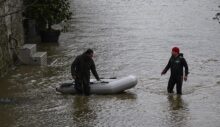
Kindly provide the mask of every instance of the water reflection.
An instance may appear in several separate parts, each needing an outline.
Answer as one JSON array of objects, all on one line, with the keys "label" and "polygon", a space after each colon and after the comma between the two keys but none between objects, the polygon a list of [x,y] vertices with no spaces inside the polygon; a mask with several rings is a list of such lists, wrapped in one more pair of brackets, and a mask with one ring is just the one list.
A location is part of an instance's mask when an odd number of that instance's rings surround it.
[{"label": "water reflection", "polygon": [[135,93],[129,92],[124,92],[114,95],[103,95],[103,98],[116,98],[118,100],[126,100],[130,99],[133,100],[137,99],[137,95]]},{"label": "water reflection", "polygon": [[90,97],[84,96],[76,96],[74,97],[73,106],[73,111],[72,115],[75,126],[82,127],[89,126],[93,126],[91,125],[95,122],[93,122],[96,118],[96,112],[92,110],[90,103]]},{"label": "water reflection", "polygon": [[[16,117],[14,109],[16,105],[16,103],[14,99],[2,96],[2,93],[6,93],[5,91],[3,92],[2,88],[0,91],[1,95],[0,93],[0,126],[3,127],[9,127],[13,125],[15,123]],[[8,122],[9,121],[11,122]]]},{"label": "water reflection", "polygon": [[[133,93],[129,92],[125,92],[115,95],[93,95],[88,97],[86,96],[75,95],[73,101],[72,105],[73,103],[72,115],[74,126],[80,127],[97,126],[100,124],[104,124],[104,121],[100,122],[99,119],[105,117],[110,117],[109,114],[115,113],[115,109],[116,110],[120,107],[124,109],[126,108],[129,103],[131,103],[137,99],[137,95]],[[121,111],[117,111],[116,113],[120,112]],[[112,105],[114,102],[114,106]],[[108,114],[107,116],[105,115]]]},{"label": "water reflection", "polygon": [[[0,115],[1,113],[0,117],[1,115],[0,119],[1,127],[9,127],[14,125],[16,118],[15,112],[14,111],[14,107],[13,107],[9,105],[0,105]],[[11,122],[8,122],[9,121]]]},{"label": "water reflection", "polygon": [[168,101],[170,105],[169,109],[170,107],[170,110],[178,110],[186,108],[187,107],[183,107],[187,104],[184,103],[184,101],[180,95],[175,95],[177,96],[173,95],[168,95],[167,99],[168,97]]},{"label": "water reflection", "polygon": [[187,124],[187,119],[189,115],[188,109],[187,107],[187,103],[185,103],[181,95],[168,95],[167,99],[168,99],[169,106],[168,109],[169,107],[168,123],[171,126],[176,126],[180,127],[184,126],[185,127]]}]

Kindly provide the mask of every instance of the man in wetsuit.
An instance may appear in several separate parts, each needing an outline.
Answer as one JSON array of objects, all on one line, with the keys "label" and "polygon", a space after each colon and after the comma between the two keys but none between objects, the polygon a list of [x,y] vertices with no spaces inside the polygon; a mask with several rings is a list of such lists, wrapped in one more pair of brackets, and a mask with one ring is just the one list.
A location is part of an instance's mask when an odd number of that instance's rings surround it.
[{"label": "man in wetsuit", "polygon": [[93,50],[89,49],[87,51],[80,55],[76,57],[76,58],[73,62],[71,66],[71,73],[74,80],[75,78],[75,88],[77,91],[78,92],[82,94],[89,95],[90,93],[90,70],[91,70],[96,79],[99,81],[100,79],[96,70],[95,64],[92,58],[93,58],[94,53]]},{"label": "man in wetsuit", "polygon": [[[163,71],[162,71],[161,75],[167,74],[165,73],[170,69],[171,69],[171,73],[170,78],[169,80],[167,89],[168,93],[173,93],[173,89],[176,83],[176,88],[177,94],[181,95],[182,93],[182,86],[183,78],[186,82],[187,81],[187,77],[189,73],[188,70],[188,66],[186,61],[183,57],[183,55],[180,51],[178,47],[174,47],[172,50],[172,55],[167,65]],[[183,66],[185,69],[185,75],[183,75]]]}]

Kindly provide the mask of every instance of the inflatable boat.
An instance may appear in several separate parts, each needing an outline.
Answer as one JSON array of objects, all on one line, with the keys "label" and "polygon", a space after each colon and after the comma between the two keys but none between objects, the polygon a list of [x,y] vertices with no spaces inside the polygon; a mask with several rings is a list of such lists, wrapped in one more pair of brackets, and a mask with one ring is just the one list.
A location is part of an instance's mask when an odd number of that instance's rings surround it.
[{"label": "inflatable boat", "polygon": [[[97,81],[94,79],[92,79],[90,80],[91,94],[114,94],[119,93],[136,86],[137,82],[137,78],[134,76],[131,75],[120,79],[101,79],[101,81]],[[62,84],[58,87],[56,88],[56,92],[57,91],[64,94],[76,94],[77,92],[74,87],[74,85],[73,81],[69,81],[67,82]]]}]

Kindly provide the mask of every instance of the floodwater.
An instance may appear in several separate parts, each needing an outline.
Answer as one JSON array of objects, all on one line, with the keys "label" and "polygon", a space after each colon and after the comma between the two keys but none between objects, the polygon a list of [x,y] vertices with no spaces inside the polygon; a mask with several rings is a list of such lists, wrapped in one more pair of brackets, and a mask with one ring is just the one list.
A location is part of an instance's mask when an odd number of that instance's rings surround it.
[{"label": "floodwater", "polygon": [[[212,19],[219,10],[220,0],[71,0],[71,9],[73,13],[73,18],[68,27],[69,31],[62,34],[60,40],[59,44],[40,44],[38,48],[44,51],[48,51],[48,59],[49,63],[48,67],[28,66],[20,66],[15,69],[7,76],[0,80],[0,127],[86,127],[99,126],[126,127],[130,126],[147,127],[220,127],[220,89],[220,24],[216,21]],[[71,79],[70,72],[70,66],[76,55],[80,54],[89,47],[95,50],[96,54],[95,60],[99,75],[106,78],[115,76],[119,78],[125,76],[132,74],[137,76],[139,81],[136,87],[121,94],[113,95],[94,95],[87,97],[76,95],[62,95],[55,92],[55,87],[66,80]],[[169,73],[161,78],[160,73],[167,63],[170,56],[170,51],[173,46],[179,46],[189,64],[190,72],[188,81],[183,83],[183,96],[169,95],[166,92]]]}]

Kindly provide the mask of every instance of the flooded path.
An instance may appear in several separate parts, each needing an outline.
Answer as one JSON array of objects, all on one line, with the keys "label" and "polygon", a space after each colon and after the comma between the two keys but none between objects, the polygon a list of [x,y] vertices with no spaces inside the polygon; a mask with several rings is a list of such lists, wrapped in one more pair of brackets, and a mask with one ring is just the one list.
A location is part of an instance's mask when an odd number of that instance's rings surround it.
[{"label": "flooded path", "polygon": [[[56,45],[52,44],[42,44],[38,47],[44,51],[48,51],[48,59],[51,64],[47,67],[20,66],[3,79],[0,79],[0,123],[2,127],[28,127],[32,126],[63,127],[70,127],[74,126],[79,127],[106,126],[117,127],[121,126],[158,127],[218,127],[220,124],[220,58],[220,25],[211,18],[219,11],[220,0],[214,0],[148,0],[72,0],[71,8],[73,13],[73,18],[69,27],[69,32],[63,33],[60,39],[60,43]],[[139,81],[138,85],[122,94],[114,95],[94,95],[87,97],[82,96],[62,95],[55,93],[55,87],[66,80],[71,79],[70,72],[70,66],[76,55],[81,54],[86,48],[91,48],[95,50],[96,54],[95,60],[98,72],[101,77],[122,77],[132,74],[137,76]],[[184,83],[182,96],[168,96],[166,90],[169,74],[161,78],[160,73],[167,63],[170,56],[170,49],[174,46],[179,46],[189,64],[190,69],[190,73],[188,81]]]}]

